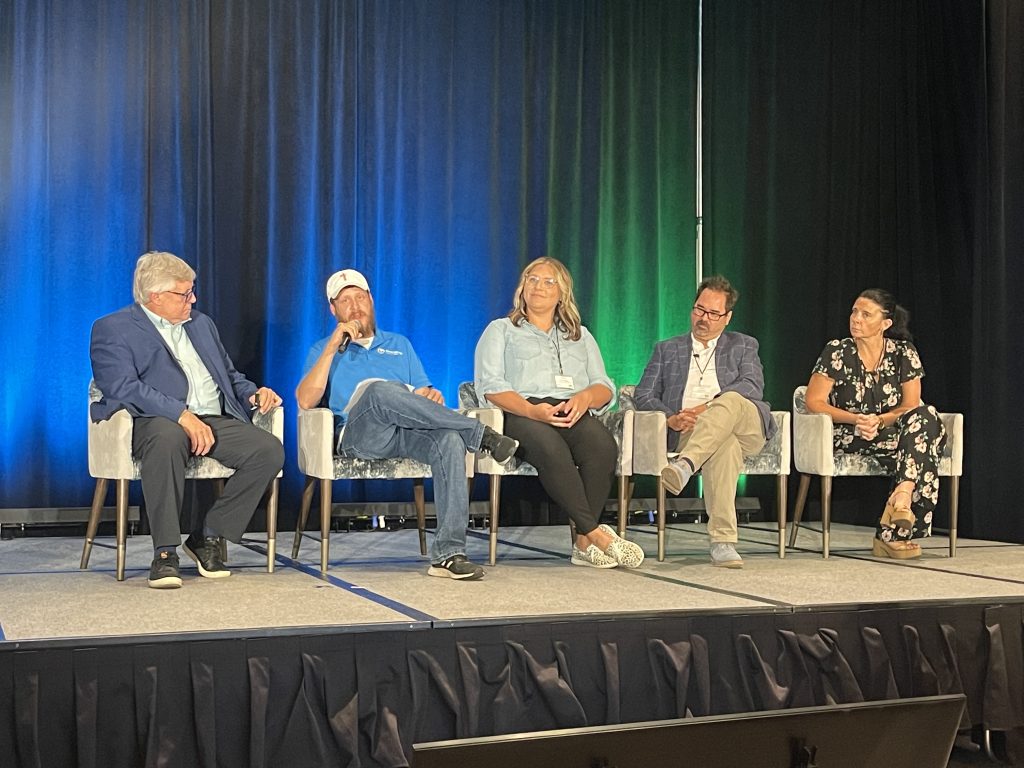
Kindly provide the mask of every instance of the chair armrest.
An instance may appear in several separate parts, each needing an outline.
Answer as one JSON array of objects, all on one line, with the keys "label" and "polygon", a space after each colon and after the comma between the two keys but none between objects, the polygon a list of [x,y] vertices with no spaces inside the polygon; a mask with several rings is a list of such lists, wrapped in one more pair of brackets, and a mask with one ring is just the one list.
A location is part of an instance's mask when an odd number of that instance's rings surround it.
[{"label": "chair armrest", "polygon": [[[276,406],[265,414],[260,413],[258,410],[253,414],[253,424],[258,427],[273,434],[283,445],[284,433],[284,410],[283,406]],[[276,477],[280,478],[283,477],[283,467]]]},{"label": "chair armrest", "polygon": [[833,452],[833,426],[831,417],[827,414],[801,413],[797,411],[793,413],[794,438],[793,455],[795,465],[799,472],[824,476],[833,476],[835,472]]},{"label": "chair armrest", "polygon": [[283,442],[284,434],[284,410],[283,406],[276,406],[265,414],[255,411],[253,415],[253,424],[258,427],[272,434]]},{"label": "chair armrest", "polygon": [[790,426],[791,413],[784,411],[773,411],[772,414],[776,422],[778,429],[778,433],[781,439],[780,448],[781,463],[780,464],[780,474],[785,475],[789,475],[791,470],[792,456],[792,434]]},{"label": "chair armrest", "polygon": [[943,452],[951,459],[950,476],[963,476],[963,442],[964,416],[960,413],[940,413],[946,432],[947,441]]},{"label": "chair armrest", "polygon": [[616,471],[617,476],[630,476],[632,471],[634,444],[634,410],[618,410],[603,413],[595,417],[610,431],[616,441],[618,452]]},{"label": "chair armrest", "polygon": [[648,411],[638,410],[633,412],[633,450],[631,474],[657,476],[668,463],[667,454],[667,416],[659,411]]},{"label": "chair armrest", "polygon": [[298,464],[300,470],[304,475],[321,479],[334,479],[334,414],[326,408],[299,409],[297,434],[299,451]]},{"label": "chair armrest", "polygon": [[95,478],[116,479],[135,479],[135,465],[132,457],[133,417],[124,409],[115,412],[108,420],[97,422],[89,420],[88,431],[88,454],[90,475]]},{"label": "chair armrest", "polygon": [[[496,407],[472,407],[459,410],[470,418],[479,419],[485,427],[489,427],[499,433],[503,433],[504,414],[502,410]],[[500,475],[505,475],[505,467],[492,459],[489,454],[478,452],[475,456],[475,474]]]}]

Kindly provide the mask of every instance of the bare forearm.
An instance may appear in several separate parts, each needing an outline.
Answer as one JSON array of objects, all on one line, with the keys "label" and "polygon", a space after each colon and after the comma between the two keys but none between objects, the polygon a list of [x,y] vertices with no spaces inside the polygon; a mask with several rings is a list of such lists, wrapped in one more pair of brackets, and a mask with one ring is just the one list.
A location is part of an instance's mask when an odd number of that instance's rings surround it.
[{"label": "bare forearm", "polygon": [[299,407],[303,409],[309,409],[317,407],[321,401],[326,390],[332,361],[336,353],[336,347],[327,345],[317,362],[300,382],[296,390],[296,397]]},{"label": "bare forearm", "polygon": [[502,410],[508,413],[533,419],[532,412],[534,405],[529,402],[518,393],[512,390],[503,392],[493,393],[485,395],[485,399]]},{"label": "bare forearm", "polygon": [[613,394],[609,388],[602,384],[594,384],[577,393],[576,397],[585,397],[587,400],[587,409],[599,409],[606,405],[611,399]]}]

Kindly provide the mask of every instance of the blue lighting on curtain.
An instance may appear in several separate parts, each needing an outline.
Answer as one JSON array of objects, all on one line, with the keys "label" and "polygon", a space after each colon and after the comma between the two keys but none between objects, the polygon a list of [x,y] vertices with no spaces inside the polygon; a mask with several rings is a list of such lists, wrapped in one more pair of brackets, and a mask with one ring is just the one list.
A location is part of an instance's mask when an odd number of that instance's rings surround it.
[{"label": "blue lighting on curtain", "polygon": [[[602,104],[578,97],[611,86],[567,87],[550,71],[570,39],[579,75],[596,83],[615,70],[599,31],[610,3],[482,3],[477,0],[313,0],[291,4],[264,0],[147,0],[10,0],[0,5],[0,248],[2,263],[0,358],[5,362],[0,507],[86,505],[92,489],[86,462],[88,339],[93,320],[131,302],[131,273],[138,255],[150,249],[173,251],[197,268],[198,307],[213,317],[239,370],[285,397],[287,478],[294,491],[295,389],[309,346],[332,328],[323,287],[329,273],[348,266],[366,273],[382,327],[409,335],[436,385],[454,405],[459,382],[471,378],[474,343],[487,321],[506,313],[521,265],[550,249],[549,204],[562,196],[585,202],[608,191],[581,189],[577,180],[597,174],[553,174],[555,157],[631,156],[615,150],[619,126],[602,135]],[[647,254],[609,254],[637,285],[645,283]],[[598,281],[591,274],[581,281],[580,306],[596,316]],[[572,264],[598,264],[597,254],[555,253]],[[685,115],[664,115],[665,124],[686,125]],[[566,242],[597,244],[594,231]],[[642,71],[615,75],[648,81]],[[594,143],[589,153],[577,151],[582,140]],[[638,369],[618,375],[635,380]]]}]

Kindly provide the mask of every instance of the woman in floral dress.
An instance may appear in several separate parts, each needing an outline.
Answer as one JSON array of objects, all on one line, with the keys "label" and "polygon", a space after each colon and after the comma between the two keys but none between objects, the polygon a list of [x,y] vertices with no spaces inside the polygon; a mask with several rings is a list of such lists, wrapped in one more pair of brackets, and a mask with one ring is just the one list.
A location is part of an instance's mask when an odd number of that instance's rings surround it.
[{"label": "woman in floral dress", "polygon": [[893,474],[895,485],[887,500],[872,543],[874,556],[907,559],[920,556],[921,550],[915,539],[930,535],[933,513],[938,497],[938,463],[946,433],[935,409],[921,402],[921,379],[925,373],[908,329],[909,315],[887,291],[871,288],[859,294],[850,314],[850,337],[829,341],[815,365],[805,394],[808,412],[829,414],[833,422],[834,451],[838,454],[858,454],[872,457]]}]

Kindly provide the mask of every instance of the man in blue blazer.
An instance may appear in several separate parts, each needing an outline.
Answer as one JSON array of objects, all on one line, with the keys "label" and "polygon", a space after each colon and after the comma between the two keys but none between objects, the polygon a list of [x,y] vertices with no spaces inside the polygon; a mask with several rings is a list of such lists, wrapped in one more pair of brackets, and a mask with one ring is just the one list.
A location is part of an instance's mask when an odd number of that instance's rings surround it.
[{"label": "man in blue blazer", "polygon": [[743,334],[725,331],[740,293],[722,276],[711,276],[700,284],[691,314],[691,333],[659,342],[634,393],[638,409],[663,411],[668,417],[669,449],[680,453],[661,473],[666,490],[678,495],[698,469],[703,473],[712,565],[739,569],[744,563],[734,547],[738,539],[735,503],[735,491],[745,456],[756,454],[773,435],[776,428],[768,403],[763,400],[763,372],[756,339]]},{"label": "man in blue blazer", "polygon": [[212,579],[230,576],[220,556],[222,538],[239,541],[262,495],[283,464],[283,446],[273,435],[252,425],[250,413],[258,407],[263,414],[281,404],[281,398],[268,387],[258,387],[235,369],[210,318],[193,309],[195,271],[176,255],[151,251],[138,259],[133,282],[134,303],[93,323],[90,351],[94,381],[104,397],[91,405],[91,419],[101,422],[122,408],[133,416],[133,454],[138,462],[155,551],[148,584],[156,589],[181,587],[177,547],[181,542],[179,523],[186,463],[190,455],[209,456],[235,470],[199,530],[192,531],[182,548],[197,564],[201,575]]}]

